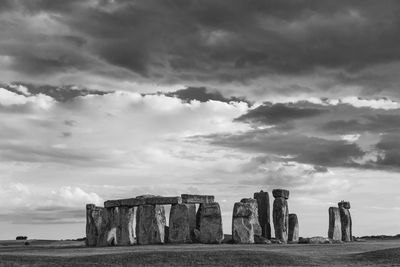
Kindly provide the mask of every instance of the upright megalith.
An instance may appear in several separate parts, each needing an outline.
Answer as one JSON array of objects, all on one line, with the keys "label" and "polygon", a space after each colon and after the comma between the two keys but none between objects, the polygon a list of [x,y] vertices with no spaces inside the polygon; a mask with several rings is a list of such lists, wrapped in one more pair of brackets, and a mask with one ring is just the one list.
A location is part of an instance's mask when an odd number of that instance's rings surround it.
[{"label": "upright megalith", "polygon": [[195,220],[196,216],[195,211],[195,204],[174,204],[171,208],[169,220],[169,243],[191,243],[192,241],[193,232],[195,227]]},{"label": "upright megalith", "polygon": [[89,246],[97,246],[99,236],[104,229],[102,229],[102,223],[104,208],[100,207],[97,207],[93,204],[87,204],[86,207],[86,245]]},{"label": "upright megalith", "polygon": [[221,213],[220,207],[218,203],[214,202],[215,203],[201,203],[198,210],[197,215],[197,229],[196,233],[197,237],[201,243],[221,243],[223,239],[223,233]]},{"label": "upright megalith", "polygon": [[339,208],[335,207],[330,207],[328,211],[329,213],[329,223],[328,238],[334,240],[341,241],[342,239],[341,221],[340,212]]},{"label": "upright megalith", "polygon": [[136,236],[138,245],[153,244],[157,244],[164,243],[166,222],[164,206],[160,205],[141,205],[137,207],[136,218]]},{"label": "upright megalith", "polygon": [[286,243],[288,239],[289,217],[289,213],[287,200],[289,197],[289,191],[284,189],[274,189],[272,193],[275,199],[273,205],[273,220],[275,231],[275,238],[279,240],[284,243]]},{"label": "upright megalith", "polygon": [[289,214],[289,227],[288,238],[288,242],[298,242],[299,240],[299,227],[298,218],[296,214]]},{"label": "upright megalith", "polygon": [[258,207],[258,217],[259,223],[262,229],[262,236],[268,239],[271,239],[271,235],[270,214],[270,207],[269,196],[268,192],[265,192],[262,190],[259,192],[254,193],[254,197],[257,201]]},{"label": "upright megalith", "polygon": [[241,202],[235,203],[233,211],[232,222],[232,238],[235,243],[249,243],[247,244],[255,243],[255,236],[261,236],[262,230],[258,220],[258,214],[257,201],[254,199],[242,199]]},{"label": "upright megalith", "polygon": [[349,209],[350,209],[350,202],[342,201],[338,203],[338,205],[340,214],[341,226],[342,237],[342,241],[347,242],[353,241],[352,240],[352,221]]},{"label": "upright megalith", "polygon": [[135,208],[131,207],[122,206],[120,207],[119,208],[119,225],[117,229],[117,245],[122,246],[133,245],[135,241],[135,231],[134,227],[135,217]]}]

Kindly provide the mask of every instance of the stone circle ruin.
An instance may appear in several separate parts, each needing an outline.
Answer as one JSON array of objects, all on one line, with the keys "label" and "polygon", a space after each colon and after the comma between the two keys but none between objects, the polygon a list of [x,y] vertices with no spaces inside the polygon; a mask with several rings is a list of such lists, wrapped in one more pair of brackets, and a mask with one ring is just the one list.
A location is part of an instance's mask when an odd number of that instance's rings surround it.
[{"label": "stone circle ruin", "polygon": [[[86,245],[92,247],[141,245],[162,244],[166,243],[179,244],[195,243],[214,244],[225,243],[222,224],[221,208],[212,195],[200,195],[182,194],[181,196],[167,197],[162,196],[146,195],[131,198],[105,201],[104,207],[98,207],[93,204],[86,204]],[[240,244],[299,243],[304,243],[304,238],[299,237],[299,222],[297,214],[289,213],[288,201],[289,197],[289,191],[284,189],[275,189],[271,192],[274,198],[272,213],[272,219],[276,238],[272,238],[270,218],[271,214],[269,198],[269,193],[262,190],[253,194],[254,198],[244,198],[234,204],[232,216],[232,237],[229,242]],[[330,241],[347,242],[352,241],[352,222],[350,214],[350,202],[340,201],[337,207],[329,207],[329,224],[328,237]],[[170,205],[168,225],[167,220],[165,205]]]}]

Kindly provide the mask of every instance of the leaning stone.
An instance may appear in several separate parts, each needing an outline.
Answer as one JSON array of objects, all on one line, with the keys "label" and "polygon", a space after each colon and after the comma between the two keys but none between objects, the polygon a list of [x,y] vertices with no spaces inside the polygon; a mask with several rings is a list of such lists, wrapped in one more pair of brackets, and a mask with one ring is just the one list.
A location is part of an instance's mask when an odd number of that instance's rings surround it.
[{"label": "leaning stone", "polygon": [[290,198],[289,197],[289,191],[284,189],[274,189],[272,192],[274,198],[277,198],[282,197],[286,199]]},{"label": "leaning stone", "polygon": [[328,211],[329,213],[329,223],[328,238],[332,239],[333,240],[342,240],[342,235],[341,224],[340,213],[339,208],[334,207],[330,207]]},{"label": "leaning stone", "polygon": [[257,201],[258,207],[258,213],[259,223],[262,229],[262,236],[266,237],[267,239],[271,239],[271,235],[270,214],[270,207],[269,196],[268,192],[263,192],[262,190],[259,192],[254,193],[254,197]]},{"label": "leaning stone", "polygon": [[280,240],[284,243],[286,243],[288,239],[289,218],[288,217],[289,213],[288,208],[288,204],[286,199],[282,197],[278,197],[280,198],[275,198],[273,205],[273,220],[275,231],[275,238]]},{"label": "leaning stone", "polygon": [[348,209],[343,208],[339,208],[340,213],[341,225],[342,237],[342,241],[347,242],[353,241],[352,240],[352,222],[350,212]]},{"label": "leaning stone", "polygon": [[169,243],[191,243],[191,231],[195,229],[190,229],[190,225],[189,212],[190,208],[187,206],[191,204],[174,204],[171,208],[169,220]]},{"label": "leaning stone", "polygon": [[342,202],[338,202],[338,207],[341,208],[350,209],[351,205],[350,207],[350,202],[346,201],[340,201]]},{"label": "leaning stone", "polygon": [[182,203],[193,204],[209,203],[213,203],[214,201],[214,196],[210,195],[198,195],[182,194],[181,196],[182,200]]},{"label": "leaning stone", "polygon": [[289,229],[288,238],[288,242],[294,243],[298,242],[299,238],[299,228],[298,219],[296,214],[289,214]]},{"label": "leaning stone", "polygon": [[148,244],[157,244],[164,243],[166,219],[165,218],[165,211],[163,206],[155,205],[142,205],[138,207],[136,215],[136,227],[137,243],[141,245]]},{"label": "leaning stone", "polygon": [[218,203],[214,202],[215,203],[204,203],[200,204],[198,213],[199,223],[198,222],[200,234],[199,239],[201,243],[221,243],[224,237],[223,233],[222,224],[221,212],[220,207]]}]

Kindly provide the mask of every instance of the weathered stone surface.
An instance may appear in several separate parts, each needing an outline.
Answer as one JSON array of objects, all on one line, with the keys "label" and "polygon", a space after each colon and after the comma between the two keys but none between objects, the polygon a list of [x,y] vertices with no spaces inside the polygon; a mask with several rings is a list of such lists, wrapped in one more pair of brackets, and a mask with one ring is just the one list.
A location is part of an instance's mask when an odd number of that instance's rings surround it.
[{"label": "weathered stone surface", "polygon": [[190,234],[192,242],[194,242],[196,241],[196,237],[194,231],[195,230],[197,225],[196,224],[196,205],[194,204],[186,204],[189,208],[189,212],[188,210],[189,216],[189,224]]},{"label": "weathered stone surface", "polygon": [[342,237],[342,241],[347,242],[353,241],[352,240],[352,222],[350,212],[348,209],[343,208],[339,208],[340,213],[341,225]]},{"label": "weathered stone surface", "polygon": [[257,244],[271,244],[271,241],[268,239],[262,236],[259,236],[255,235],[254,238],[254,243]]},{"label": "weathered stone surface", "polygon": [[342,240],[342,235],[341,224],[340,213],[339,208],[334,207],[330,207],[328,211],[329,213],[329,223],[328,238],[332,239],[333,240]]},{"label": "weathered stone surface", "polygon": [[329,244],[333,242],[329,239],[324,237],[319,236],[315,236],[317,237],[305,238],[300,237],[299,240],[298,244]]},{"label": "weathered stone surface", "polygon": [[133,245],[135,241],[135,231],[134,227],[135,217],[135,208],[131,207],[130,207],[123,206],[119,207],[119,226],[117,229],[117,245],[125,246],[128,245]]},{"label": "weathered stone surface", "polygon": [[163,206],[157,205],[142,205],[137,208],[136,219],[136,229],[137,243],[141,245],[144,244],[157,244],[164,243],[166,221],[165,216],[165,211]]},{"label": "weathered stone surface", "polygon": [[340,201],[342,202],[338,202],[338,207],[341,208],[350,209],[351,205],[350,207],[350,202],[346,201]]},{"label": "weathered stone surface", "polygon": [[258,211],[257,200],[249,198],[247,199],[242,199],[241,202],[235,203],[233,212],[232,225],[232,237],[235,243],[254,243],[254,236],[262,236],[262,230],[258,220]]},{"label": "weathered stone surface", "polygon": [[274,189],[272,192],[274,198],[278,198],[281,197],[287,199],[289,198],[289,191],[284,189]]},{"label": "weathered stone surface", "polygon": [[116,200],[109,200],[105,201],[104,206],[105,207],[107,208],[123,206],[127,206],[131,207],[143,205],[167,205],[178,204],[182,203],[182,199],[178,196],[174,197],[170,197],[154,196],[149,195],[145,196],[139,196],[135,198],[124,199]]},{"label": "weathered stone surface", "polygon": [[288,238],[288,242],[298,242],[299,238],[299,229],[298,218],[296,214],[289,214],[289,229]]},{"label": "weathered stone surface", "polygon": [[223,233],[221,213],[220,207],[218,203],[214,202],[215,203],[204,203],[200,204],[197,216],[198,220],[197,224],[199,228],[198,229],[200,233],[199,236],[199,241],[202,243],[221,243],[224,237]]},{"label": "weathered stone surface", "polygon": [[254,193],[254,197],[257,201],[258,207],[258,213],[259,223],[262,229],[262,236],[268,238],[266,239],[271,239],[271,235],[270,214],[270,207],[269,196],[268,192],[263,192],[262,190],[259,192]]},{"label": "weathered stone surface", "polygon": [[213,203],[214,201],[214,196],[210,195],[195,195],[187,194],[183,194],[181,195],[182,201],[182,203],[193,204],[209,203]]},{"label": "weathered stone surface", "polygon": [[191,238],[191,231],[195,230],[190,228],[190,206],[195,204],[174,204],[171,208],[169,220],[169,243],[191,243],[192,239]]},{"label": "weathered stone surface", "polygon": [[104,208],[100,207],[97,207],[93,204],[87,204],[86,207],[86,245],[89,246],[97,246],[97,240],[98,242],[99,233],[103,230],[101,229],[102,223],[102,219]]},{"label": "weathered stone surface", "polygon": [[101,215],[101,221],[99,224],[99,228],[97,244],[96,246],[114,246],[118,245],[118,230],[120,227],[120,215],[118,206],[113,208],[104,208]]},{"label": "weathered stone surface", "polygon": [[282,197],[277,197],[279,198],[275,198],[273,205],[273,220],[275,231],[275,238],[280,240],[285,243],[287,242],[288,238],[289,219],[288,217],[289,213],[288,208],[288,204],[286,199]]}]

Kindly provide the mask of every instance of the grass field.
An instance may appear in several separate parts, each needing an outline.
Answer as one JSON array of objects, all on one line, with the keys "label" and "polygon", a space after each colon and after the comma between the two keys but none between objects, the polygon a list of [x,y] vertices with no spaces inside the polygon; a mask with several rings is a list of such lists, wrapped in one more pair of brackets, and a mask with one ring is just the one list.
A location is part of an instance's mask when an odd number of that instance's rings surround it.
[{"label": "grass field", "polygon": [[339,244],[309,245],[311,244],[295,245],[208,245],[198,244],[180,245],[135,246],[129,247],[85,248],[83,242],[70,241],[31,240],[29,245],[24,245],[24,241],[0,241],[0,266],[396,266],[400,265],[400,240],[371,240],[364,242],[358,242]]}]

